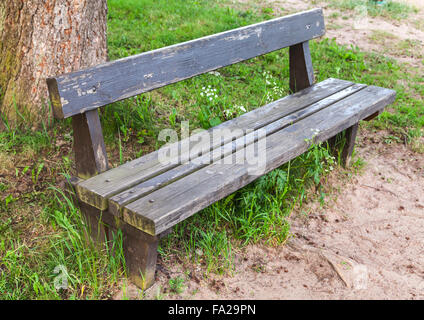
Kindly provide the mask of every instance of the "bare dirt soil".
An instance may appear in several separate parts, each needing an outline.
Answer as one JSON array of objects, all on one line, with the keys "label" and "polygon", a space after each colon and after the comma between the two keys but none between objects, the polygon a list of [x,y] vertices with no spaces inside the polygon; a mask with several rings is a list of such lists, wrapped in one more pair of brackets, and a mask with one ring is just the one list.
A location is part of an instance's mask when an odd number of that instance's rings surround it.
[{"label": "bare dirt soil", "polygon": [[419,5],[417,0],[405,0],[402,2],[413,3],[421,10],[416,14],[411,14],[409,18],[396,21],[390,20],[379,17],[356,18],[352,16],[342,15],[332,19],[331,15],[336,11],[328,8],[324,8],[327,18],[330,22],[327,26],[327,37],[331,38],[335,38],[339,44],[358,46],[363,51],[379,53],[420,68],[424,67],[422,60],[424,57],[424,24],[424,1],[420,1]]},{"label": "bare dirt soil", "polygon": [[417,13],[411,13],[407,19],[403,19],[395,20],[382,17],[372,17],[363,13],[359,17],[356,11],[347,12],[341,11],[330,6],[328,2],[318,0],[315,5],[312,1],[298,0],[261,0],[257,1],[247,0],[234,0],[233,5],[237,7],[243,7],[250,6],[254,8],[263,7],[272,8],[276,16],[279,16],[319,7],[323,8],[326,24],[326,37],[335,39],[338,44],[358,46],[361,50],[369,52],[377,52],[410,64],[415,67],[424,68],[422,61],[424,58],[424,1],[420,0],[397,0],[397,2],[402,2],[413,6],[419,10]]},{"label": "bare dirt soil", "polygon": [[[237,253],[232,276],[210,275],[206,277],[192,273],[184,283],[184,292],[180,294],[163,293],[163,289],[168,287],[169,279],[184,275],[183,267],[178,265],[168,269],[159,268],[158,279],[154,286],[146,292],[146,298],[189,299],[424,299],[424,155],[412,151],[404,145],[385,143],[384,132],[372,135],[363,129],[357,139],[356,154],[366,162],[361,172],[350,179],[342,178],[336,173],[332,174],[327,184],[332,186],[331,196],[323,207],[316,201],[302,208],[303,214],[294,215],[291,220],[293,237],[283,246],[275,248],[253,245]],[[421,45],[424,38],[424,31],[418,28],[416,21],[424,21],[424,0],[403,0],[422,8],[418,14],[413,14],[406,20],[394,22],[375,17],[368,21],[370,29],[353,30],[354,18],[330,17],[336,10],[326,10],[328,31],[326,36],[335,38],[339,43],[356,45],[363,50],[387,54],[415,66],[423,66],[419,56],[422,52],[406,55],[400,50],[387,52],[387,48],[369,38],[377,32],[389,32],[396,36],[390,41],[415,40]],[[269,0],[255,3],[298,11],[314,7],[307,1],[275,1]],[[141,293],[131,284],[125,291],[126,296],[132,298],[139,297]],[[123,291],[115,297],[122,298]]]}]

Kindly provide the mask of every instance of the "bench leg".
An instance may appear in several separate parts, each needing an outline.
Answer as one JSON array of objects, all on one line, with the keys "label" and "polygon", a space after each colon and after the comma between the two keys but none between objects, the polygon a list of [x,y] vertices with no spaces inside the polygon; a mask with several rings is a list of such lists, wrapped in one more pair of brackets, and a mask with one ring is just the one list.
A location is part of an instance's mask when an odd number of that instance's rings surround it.
[{"label": "bench leg", "polygon": [[[341,164],[345,167],[349,166],[355,143],[357,133],[359,125],[359,123],[356,123],[356,124],[348,128],[344,131],[346,142],[341,153]],[[338,135],[336,135],[328,140],[328,142],[330,149],[333,153],[337,153],[337,143]]]},{"label": "bench leg", "polygon": [[101,246],[113,237],[113,233],[120,229],[122,232],[123,247],[128,277],[134,284],[143,289],[147,289],[154,283],[157,259],[157,251],[159,238],[143,232],[122,221],[118,220],[111,214],[107,211],[103,212],[89,205],[80,202],[81,211],[89,228],[89,235],[97,245]]},{"label": "bench leg", "polygon": [[124,252],[129,279],[135,284],[142,289],[146,289],[153,285],[154,281],[157,261],[158,237],[152,236],[129,225],[127,225],[123,234],[123,240]]},{"label": "bench leg", "polygon": [[356,124],[352,126],[345,130],[346,143],[344,146],[341,157],[342,163],[342,165],[346,167],[350,165],[351,158],[353,151],[355,143],[357,133],[359,125],[359,123],[356,123]]},{"label": "bench leg", "polygon": [[[83,217],[88,225],[88,231],[87,238],[91,237],[97,245],[101,247],[105,242],[110,244],[114,231],[122,229],[124,252],[127,268],[129,278],[138,286],[144,289],[150,287],[154,281],[157,257],[158,237],[151,236],[119,220],[116,220],[110,212],[99,210],[78,200]],[[98,110],[93,110],[73,116],[74,149],[77,174],[79,178],[83,179],[91,177],[108,169],[108,164],[104,141],[102,133]],[[70,184],[76,185],[77,179]]]},{"label": "bench leg", "polygon": [[98,209],[79,201],[79,206],[82,214],[82,218],[84,219],[86,224],[88,228],[86,236],[88,240],[89,236],[97,246],[102,246],[109,238],[109,229],[107,225],[103,222],[101,218],[103,213]]}]

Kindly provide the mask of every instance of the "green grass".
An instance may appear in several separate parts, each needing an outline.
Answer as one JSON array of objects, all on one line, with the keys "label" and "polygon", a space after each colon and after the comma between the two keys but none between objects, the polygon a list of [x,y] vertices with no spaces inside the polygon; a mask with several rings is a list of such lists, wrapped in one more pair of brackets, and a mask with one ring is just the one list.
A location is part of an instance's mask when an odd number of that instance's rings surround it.
[{"label": "green grass", "polygon": [[[55,188],[50,188],[44,192],[50,199],[35,199],[45,205],[38,217],[25,217],[32,221],[25,221],[31,226],[29,230],[16,230],[16,221],[10,217],[5,219],[3,211],[0,227],[0,255],[1,259],[0,294],[0,299],[91,299],[108,298],[111,287],[124,277],[123,273],[125,262],[123,258],[122,243],[122,236],[119,232],[111,241],[110,247],[101,249],[94,247],[93,243],[85,238],[86,226],[82,221],[79,210],[65,193]],[[28,237],[28,232],[35,232],[39,236],[32,238]],[[25,218],[24,211],[20,211],[14,211],[22,214],[21,218]],[[59,289],[62,284],[66,289]]]},{"label": "green grass", "polygon": [[[86,299],[109,298],[124,275],[121,239],[119,233],[113,241],[113,254],[106,248],[98,249],[84,239],[85,225],[81,223],[81,213],[63,190],[64,175],[72,174],[71,127],[69,121],[55,122],[48,120],[36,131],[23,118],[19,128],[9,126],[7,119],[3,119],[6,128],[0,135],[0,299]],[[307,201],[316,199],[324,203],[326,194],[323,188],[328,173],[337,166],[338,158],[333,159],[326,147],[314,145],[308,152],[217,203],[177,225],[173,233],[161,241],[159,250],[163,263],[175,263],[176,256],[186,265],[200,265],[205,274],[232,272],[235,255],[245,246],[252,243],[283,244],[290,235],[289,216]],[[178,130],[182,121],[190,120],[190,128],[208,128],[288,94],[289,67],[286,49],[221,69],[216,73],[203,75],[102,108],[101,117],[108,151],[114,166],[161,147],[161,142],[157,139],[159,131],[165,127]],[[241,11],[225,7],[226,2],[209,0],[197,1],[109,0],[108,36],[110,57],[115,59],[245,25],[271,18],[272,11],[267,9],[259,12]],[[407,141],[412,144],[422,137],[424,121],[424,80],[418,71],[381,56],[361,52],[358,48],[338,46],[332,39],[311,42],[311,50],[317,81],[333,77],[391,88],[398,92],[396,102],[375,121],[362,125],[362,130],[384,130],[388,133],[385,139],[391,143]],[[66,266],[69,290],[55,290],[53,281],[59,274],[54,272],[58,266]],[[174,292],[181,290],[182,282],[174,279],[169,285]]]},{"label": "green grass", "polygon": [[184,292],[185,289],[184,284],[184,278],[180,276],[177,276],[179,277],[169,279],[169,284],[171,291],[172,292],[176,294],[180,294]]}]

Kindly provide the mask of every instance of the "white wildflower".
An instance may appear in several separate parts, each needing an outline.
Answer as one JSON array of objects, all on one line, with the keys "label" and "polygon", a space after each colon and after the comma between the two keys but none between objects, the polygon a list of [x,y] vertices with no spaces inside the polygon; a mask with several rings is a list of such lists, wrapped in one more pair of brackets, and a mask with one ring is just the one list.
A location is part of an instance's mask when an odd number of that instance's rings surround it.
[{"label": "white wildflower", "polygon": [[224,114],[227,118],[231,116],[233,113],[231,109],[226,109],[225,111],[224,109]]},{"label": "white wildflower", "polygon": [[207,72],[210,74],[216,76],[221,76],[221,74],[219,72],[215,71],[210,71],[212,72]]},{"label": "white wildflower", "polygon": [[236,109],[237,107],[240,111],[245,112],[246,112],[246,108],[243,106],[237,106]]}]

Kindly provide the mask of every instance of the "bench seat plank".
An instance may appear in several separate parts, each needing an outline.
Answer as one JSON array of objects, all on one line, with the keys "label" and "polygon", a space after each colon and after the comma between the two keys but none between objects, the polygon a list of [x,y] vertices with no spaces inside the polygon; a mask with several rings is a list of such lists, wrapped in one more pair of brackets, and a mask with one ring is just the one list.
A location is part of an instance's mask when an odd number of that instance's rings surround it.
[{"label": "bench seat plank", "polygon": [[[255,179],[255,175],[250,175],[248,165],[235,164],[231,165],[216,163],[222,155],[227,158],[244,154],[246,146],[256,142],[257,136],[255,132],[237,137],[233,142],[231,137],[221,145],[214,145],[212,150],[201,155],[189,156],[193,161],[172,165],[159,163],[157,151],[77,184],[77,191],[81,200],[90,204],[96,203],[102,210],[109,208],[111,213],[121,218],[128,223],[152,235],[157,235],[210,204],[235,191]],[[209,130],[209,132],[223,128],[264,129],[267,136],[266,173],[307,150],[308,144],[304,139],[312,139],[314,132],[311,128],[319,130],[316,141],[324,141],[357,122],[381,110],[394,100],[394,91],[376,87],[362,85],[335,79],[329,79],[312,87],[245,114],[240,117],[222,124]],[[212,159],[215,163],[204,162],[201,158]],[[243,140],[244,145],[237,142]]]},{"label": "bench seat plank", "polygon": [[[258,139],[258,135],[257,130],[244,135],[237,139],[229,142],[189,162],[184,163],[162,174],[156,176],[141,183],[114,196],[109,199],[109,211],[116,216],[121,217],[121,209],[126,205],[162,187],[206,166],[211,163],[218,161],[222,157],[227,156],[253,143]],[[283,117],[261,128],[265,131],[266,135],[272,134],[305,118],[306,117],[343,99],[354,93],[364,89],[367,85],[355,84],[347,88],[322,100]]]},{"label": "bench seat plank", "polygon": [[[76,186],[78,196],[82,201],[99,209],[104,210],[108,208],[107,199],[136,185],[174,168],[176,165],[168,164],[164,164],[159,161],[159,150],[142,157],[129,162],[84,181]],[[210,129],[208,131],[212,136],[215,131],[227,129],[238,128],[245,130],[255,130],[264,126],[292,113],[331,96],[353,85],[353,82],[330,78],[292,95],[288,96],[235,118]],[[193,145],[197,144],[196,139],[189,138],[190,151]],[[176,143],[178,145],[184,143],[181,141]],[[215,144],[213,148],[220,147]],[[227,140],[222,143],[230,142]],[[189,158],[193,158],[192,154]]]},{"label": "bench seat plank", "polygon": [[[151,235],[157,235],[204,208],[243,187],[258,177],[249,173],[249,165],[236,163],[230,164],[214,163],[167,185],[125,206],[123,213],[123,220]],[[311,143],[312,139],[316,142],[324,141],[375,113],[394,101],[395,91],[374,86],[370,86],[309,116],[267,137],[266,144],[266,167],[265,172],[269,172],[306,151]],[[240,150],[236,152],[244,154],[245,150]],[[235,153],[228,156],[234,157]]]}]

